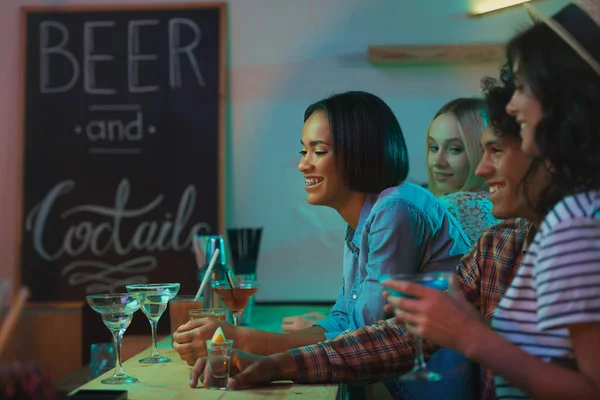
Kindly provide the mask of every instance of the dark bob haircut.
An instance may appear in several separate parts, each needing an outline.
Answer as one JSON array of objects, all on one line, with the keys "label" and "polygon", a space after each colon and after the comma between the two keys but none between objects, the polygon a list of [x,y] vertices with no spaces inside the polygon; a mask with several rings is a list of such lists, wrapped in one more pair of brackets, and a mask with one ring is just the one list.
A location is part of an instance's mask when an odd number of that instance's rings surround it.
[{"label": "dark bob haircut", "polygon": [[373,94],[359,91],[352,91],[334,95],[310,105],[305,111],[304,122],[314,113],[320,110],[325,111],[328,116],[332,137],[335,161],[342,174],[345,186],[349,189],[364,193],[378,193],[387,188],[398,185],[406,179],[409,171],[408,152],[400,125],[393,112],[385,102]]},{"label": "dark bob haircut", "polygon": [[545,24],[537,24],[513,38],[507,46],[508,60],[512,73],[517,62],[520,83],[526,83],[541,104],[542,110],[542,117],[536,128],[535,143],[540,153],[540,159],[550,162],[550,182],[541,195],[541,199],[535,207],[539,217],[545,216],[556,203],[566,196],[600,187],[600,78],[586,62],[565,42]]}]

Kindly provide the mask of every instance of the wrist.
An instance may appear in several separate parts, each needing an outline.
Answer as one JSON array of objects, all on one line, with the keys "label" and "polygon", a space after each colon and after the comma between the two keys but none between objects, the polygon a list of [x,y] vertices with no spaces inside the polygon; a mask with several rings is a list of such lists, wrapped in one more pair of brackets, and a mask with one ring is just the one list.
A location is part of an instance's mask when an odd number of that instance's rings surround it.
[{"label": "wrist", "polygon": [[483,321],[474,321],[466,326],[463,333],[461,333],[459,345],[457,346],[457,350],[470,360],[478,360],[481,349],[481,345],[485,343],[485,339],[488,335],[489,328]]},{"label": "wrist", "polygon": [[257,330],[245,327],[236,327],[236,338],[238,342],[238,346],[236,347],[245,352],[256,354],[260,354],[261,352],[257,352],[256,343],[256,337]]},{"label": "wrist", "polygon": [[298,369],[296,364],[294,358],[290,352],[286,351],[281,353],[280,353],[269,356],[272,360],[279,368],[280,373],[276,379],[283,380],[289,380],[296,381],[298,378]]}]

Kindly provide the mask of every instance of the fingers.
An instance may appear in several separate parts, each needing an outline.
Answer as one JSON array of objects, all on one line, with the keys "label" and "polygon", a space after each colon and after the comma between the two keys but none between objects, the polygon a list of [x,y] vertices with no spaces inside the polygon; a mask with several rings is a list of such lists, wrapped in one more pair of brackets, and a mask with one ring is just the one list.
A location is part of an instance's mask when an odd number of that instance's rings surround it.
[{"label": "fingers", "polygon": [[190,354],[194,355],[195,357],[202,356],[206,356],[206,348],[205,344],[201,343],[197,346],[194,342],[184,343],[185,344],[173,343],[173,349],[181,356],[185,355]]},{"label": "fingers", "polygon": [[394,311],[395,315],[395,321],[400,324],[404,325],[408,332],[418,336],[422,336],[422,326],[420,323],[420,317],[417,315],[402,311],[402,310],[397,309]]},{"label": "fingers", "polygon": [[256,380],[254,376],[254,372],[255,370],[254,366],[250,366],[243,371],[232,377],[228,381],[228,387],[233,390],[241,388],[252,385]]},{"label": "fingers", "polygon": [[404,311],[400,309],[395,309],[394,313],[395,315],[396,320],[406,324],[416,326],[420,319],[418,315],[408,312]]},{"label": "fingers", "polygon": [[206,325],[212,323],[210,322],[215,320],[207,317],[205,318],[200,318],[194,319],[189,321],[183,325],[180,326],[177,330],[177,332],[186,332]]},{"label": "fingers", "polygon": [[268,377],[268,369],[261,368],[263,358],[259,357],[239,351],[233,350],[231,358],[231,376],[228,382],[229,388],[233,390],[254,385],[267,381]]},{"label": "fingers", "polygon": [[191,353],[180,354],[180,358],[184,361],[190,366],[193,366],[198,358],[199,358],[196,353],[193,352]]},{"label": "fingers", "polygon": [[239,374],[235,377],[233,377],[229,378],[228,383],[228,388],[232,390],[236,390],[243,386],[239,383],[237,378],[238,378],[240,374]]},{"label": "fingers", "polygon": [[[197,387],[198,381],[200,377],[204,374],[206,363],[206,358],[202,357],[203,358],[198,358],[194,364],[192,369],[190,373],[190,387],[194,388]],[[204,381],[206,382],[206,378]]]},{"label": "fingers", "polygon": [[175,343],[180,344],[184,344],[192,342],[197,333],[197,330],[181,331],[177,330],[174,334],[173,332],[173,339]]},{"label": "fingers", "polygon": [[179,326],[176,331],[173,335],[175,337],[176,334],[186,332],[191,330],[195,327],[191,324],[190,325],[190,321],[189,321],[184,324]]},{"label": "fingers", "polygon": [[389,279],[382,282],[381,285],[387,288],[403,293],[404,295],[418,297],[423,297],[431,290],[436,290],[427,287],[423,285],[412,283],[408,281],[405,281]]},{"label": "fingers", "polygon": [[286,317],[283,319],[283,323],[280,327],[281,330],[285,332],[292,332],[300,330],[311,326],[314,324],[314,320],[308,319],[302,316],[294,316],[290,317]]},{"label": "fingers", "polygon": [[179,328],[173,335],[173,339],[179,344],[201,342],[203,349],[205,341],[211,339],[215,332],[220,326],[226,333],[226,337],[235,340],[236,331],[236,327],[226,322],[207,317],[208,318],[202,318],[191,320]]},{"label": "fingers", "polygon": [[205,367],[203,368],[202,381],[204,385],[205,389],[209,387],[210,379],[210,372],[211,374],[210,366],[208,363],[208,362],[207,358],[203,358],[206,360]]},{"label": "fingers", "polygon": [[187,363],[188,365],[193,366],[197,359],[202,356],[206,356],[206,350],[204,349],[197,351],[193,348],[191,343],[189,344],[184,344],[182,345],[174,344],[173,347],[178,353],[181,359]]},{"label": "fingers", "polygon": [[191,353],[187,353],[179,354],[180,358],[187,363],[189,364],[187,365],[193,365],[198,357],[198,355],[194,352],[189,352]]},{"label": "fingers", "polygon": [[401,309],[412,313],[418,311],[422,309],[423,305],[422,301],[418,300],[401,297],[389,296],[388,299],[388,303],[392,305],[396,309]]},{"label": "fingers", "polygon": [[318,312],[309,312],[304,314],[303,313],[303,317],[310,318],[317,320],[321,320],[326,318],[324,315]]}]

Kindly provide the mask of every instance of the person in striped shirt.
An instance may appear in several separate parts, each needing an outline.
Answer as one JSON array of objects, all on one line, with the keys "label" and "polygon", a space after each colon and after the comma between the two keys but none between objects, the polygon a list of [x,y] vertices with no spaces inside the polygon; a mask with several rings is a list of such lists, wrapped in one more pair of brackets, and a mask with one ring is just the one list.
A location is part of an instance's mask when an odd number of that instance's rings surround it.
[{"label": "person in striped shirt", "polygon": [[[508,81],[506,86],[499,86],[494,79],[486,79],[484,84],[490,122],[483,135],[484,157],[478,169],[478,174],[487,180],[504,182],[505,188],[493,197],[493,212],[495,217],[506,220],[487,229],[478,241],[462,259],[456,271],[458,281],[467,300],[479,310],[479,315],[486,320],[490,319],[500,299],[508,288],[524,257],[528,239],[534,231],[527,219],[534,215],[527,203],[517,196],[518,185],[530,165],[530,159],[522,153],[518,124],[506,114],[505,108],[513,92],[513,88]],[[345,332],[333,339],[266,357],[252,355],[234,350],[231,373],[233,377],[229,387],[234,388],[256,385],[276,380],[288,379],[303,383],[334,382],[374,382],[396,377],[410,370],[413,364],[413,342],[403,326],[390,319],[376,324]],[[481,385],[474,396],[486,400],[495,399],[494,377],[489,369],[481,368]],[[191,374],[191,384],[194,388],[204,369],[204,362],[201,358],[195,365]],[[424,350],[428,357],[436,350],[434,346],[425,342]],[[393,393],[394,398],[405,398],[401,385]]]},{"label": "person in striped shirt", "polygon": [[[390,300],[401,309],[396,315],[408,324],[410,330],[441,345],[457,349],[470,358],[486,365],[496,373],[497,397],[501,399],[545,398],[552,399],[600,399],[600,113],[600,1],[576,1],[549,18],[530,7],[530,13],[539,23],[516,37],[508,45],[507,50],[517,88],[506,110],[519,122],[523,152],[546,163],[550,179],[537,200],[531,198],[539,227],[516,277],[495,311],[491,329],[484,324],[460,295],[448,296],[401,282],[389,286],[420,298],[418,300],[396,299]],[[528,177],[521,186],[527,188],[533,185]]]}]

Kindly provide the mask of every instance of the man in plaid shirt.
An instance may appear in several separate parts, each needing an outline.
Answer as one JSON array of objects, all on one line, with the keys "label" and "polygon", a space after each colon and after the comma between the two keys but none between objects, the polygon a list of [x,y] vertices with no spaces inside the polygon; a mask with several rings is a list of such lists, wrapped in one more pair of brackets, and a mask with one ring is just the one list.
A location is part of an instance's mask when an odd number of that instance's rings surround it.
[{"label": "man in plaid shirt", "polygon": [[[485,320],[491,320],[494,310],[513,279],[524,257],[528,241],[533,237],[534,229],[527,219],[533,215],[531,208],[518,192],[520,183],[531,164],[531,160],[521,152],[520,129],[514,119],[506,114],[505,107],[513,93],[513,88],[507,84],[502,88],[489,80],[484,82],[490,122],[482,138],[484,155],[476,173],[485,178],[490,188],[494,216],[504,221],[487,229],[469,252],[462,259],[456,271],[457,280],[467,299],[478,309]],[[410,370],[413,365],[413,341],[402,326],[390,319],[370,326],[344,332],[333,339],[265,357],[234,351],[230,385],[232,389],[278,380],[293,380],[300,383],[338,382],[375,382],[396,377]],[[495,399],[494,377],[491,371],[481,367],[481,399]],[[200,358],[192,370],[191,385],[195,388],[199,376],[204,371],[205,361]],[[425,342],[423,348],[426,355],[431,355],[437,348]],[[402,398],[402,391],[398,390],[391,394],[396,398]]]}]

